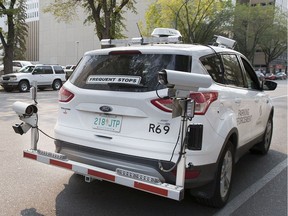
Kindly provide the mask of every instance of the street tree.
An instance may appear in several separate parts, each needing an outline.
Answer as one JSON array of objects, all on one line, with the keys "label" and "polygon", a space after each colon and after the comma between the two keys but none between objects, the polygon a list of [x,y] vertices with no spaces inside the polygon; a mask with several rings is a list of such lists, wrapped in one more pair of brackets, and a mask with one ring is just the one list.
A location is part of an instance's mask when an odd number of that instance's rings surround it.
[{"label": "street tree", "polygon": [[12,62],[14,58],[20,59],[24,59],[24,53],[26,49],[25,43],[27,34],[27,24],[25,23],[26,15],[26,0],[14,0],[8,1],[2,0],[0,3],[0,17],[5,18],[7,26],[7,31],[0,27],[0,38],[2,46],[4,53],[3,61],[4,69],[4,74],[11,73],[13,69],[13,64]]},{"label": "street tree", "polygon": [[[259,42],[259,46],[264,53],[265,55],[265,62],[267,71],[269,70],[271,62],[279,57],[286,52],[286,56],[287,54],[287,14],[282,12],[279,8],[275,8],[273,23],[263,34],[262,38]],[[287,60],[287,55],[286,58]]]},{"label": "street tree", "polygon": [[48,12],[54,15],[57,21],[61,22],[62,21],[69,23],[70,22],[77,17],[77,9],[81,8],[84,9],[87,14],[87,16],[84,23],[94,23],[95,27],[96,34],[100,40],[103,39],[110,38],[112,39],[125,37],[124,36],[121,31],[125,30],[124,18],[123,14],[127,11],[131,11],[136,13],[134,5],[137,2],[134,0],[54,0],[54,3],[48,5],[44,10],[44,12]]},{"label": "street tree", "polygon": [[233,38],[237,41],[237,45],[236,49],[242,53],[250,60],[253,65],[254,61],[254,58],[256,50],[259,49],[259,43],[265,38],[264,33],[271,28],[273,24],[274,6],[268,6],[262,7],[264,6],[258,5],[252,7],[248,4],[236,4],[235,10],[233,26],[231,30],[233,33]]},{"label": "street tree", "polygon": [[15,14],[15,32],[14,51],[14,59],[18,59],[23,60],[25,59],[26,45],[26,39],[28,36],[28,26],[26,22],[27,15],[26,10],[27,6],[26,4],[26,0],[19,0],[18,13]]},{"label": "street tree", "polygon": [[158,0],[151,4],[147,11],[145,16],[146,20],[146,26],[142,25],[143,32],[147,35],[156,27],[166,27],[175,28],[181,32],[184,42],[189,43],[199,43],[206,44],[211,41],[215,34],[227,35],[227,27],[231,23],[231,19],[233,12],[233,8],[232,1],[228,0],[227,1],[217,0],[169,0],[171,1],[163,0]]}]

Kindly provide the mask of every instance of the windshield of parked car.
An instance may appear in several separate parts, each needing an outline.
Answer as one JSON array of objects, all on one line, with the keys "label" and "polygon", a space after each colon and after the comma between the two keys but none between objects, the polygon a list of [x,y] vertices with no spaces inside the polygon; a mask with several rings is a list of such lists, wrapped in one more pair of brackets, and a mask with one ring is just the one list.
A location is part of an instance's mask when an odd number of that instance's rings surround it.
[{"label": "windshield of parked car", "polygon": [[34,70],[35,66],[31,65],[32,66],[26,66],[21,68],[18,72],[23,73],[30,73]]},{"label": "windshield of parked car", "polygon": [[[156,90],[158,82],[158,72],[163,69],[167,69],[187,72],[191,71],[191,56],[168,54],[144,54],[138,53],[119,54],[101,55],[85,55],[71,77],[70,81],[79,88],[102,90],[123,91],[134,91],[143,92]],[[160,87],[164,89],[164,86]]]}]

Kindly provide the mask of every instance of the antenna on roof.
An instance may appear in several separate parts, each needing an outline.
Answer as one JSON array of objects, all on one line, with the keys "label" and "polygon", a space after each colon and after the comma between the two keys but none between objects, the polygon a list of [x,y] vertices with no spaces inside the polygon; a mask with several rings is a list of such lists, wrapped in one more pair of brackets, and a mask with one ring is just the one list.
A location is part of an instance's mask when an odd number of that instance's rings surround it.
[{"label": "antenna on roof", "polygon": [[138,22],[136,24],[141,38],[141,45],[145,44],[144,43],[144,39],[142,35],[141,31],[139,27]]},{"label": "antenna on roof", "polygon": [[141,31],[139,27],[138,22],[136,24],[141,38],[143,38]]}]

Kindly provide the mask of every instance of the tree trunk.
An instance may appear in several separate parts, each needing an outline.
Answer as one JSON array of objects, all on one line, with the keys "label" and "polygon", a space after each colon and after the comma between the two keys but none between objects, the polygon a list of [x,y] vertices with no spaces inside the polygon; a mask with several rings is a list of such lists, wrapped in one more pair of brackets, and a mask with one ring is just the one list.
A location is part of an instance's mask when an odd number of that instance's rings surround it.
[{"label": "tree trunk", "polygon": [[[9,14],[8,12],[7,16],[8,32],[7,39],[7,43],[4,45],[3,43],[5,53],[4,56],[3,60],[4,66],[4,74],[12,73],[13,72],[13,68],[14,50],[15,32],[15,26],[13,18],[13,14]],[[12,0],[14,1],[11,1],[10,7],[14,8],[15,2],[17,0]]]},{"label": "tree trunk", "polygon": [[13,71],[13,46],[9,45],[7,45],[5,49],[5,54],[3,60],[4,70],[4,74],[12,73]]}]

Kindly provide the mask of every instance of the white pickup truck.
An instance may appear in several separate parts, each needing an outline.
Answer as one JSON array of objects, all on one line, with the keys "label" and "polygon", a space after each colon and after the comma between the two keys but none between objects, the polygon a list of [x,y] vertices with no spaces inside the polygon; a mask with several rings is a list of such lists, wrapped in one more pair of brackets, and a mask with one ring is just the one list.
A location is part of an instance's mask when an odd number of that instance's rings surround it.
[{"label": "white pickup truck", "polygon": [[[27,65],[32,65],[32,63],[28,61],[20,61],[17,60],[13,61],[13,71],[12,71],[13,73],[17,72],[23,67]],[[4,66],[2,63],[0,66],[0,76],[3,75],[4,75]]]}]

